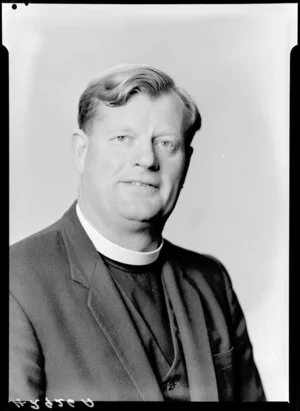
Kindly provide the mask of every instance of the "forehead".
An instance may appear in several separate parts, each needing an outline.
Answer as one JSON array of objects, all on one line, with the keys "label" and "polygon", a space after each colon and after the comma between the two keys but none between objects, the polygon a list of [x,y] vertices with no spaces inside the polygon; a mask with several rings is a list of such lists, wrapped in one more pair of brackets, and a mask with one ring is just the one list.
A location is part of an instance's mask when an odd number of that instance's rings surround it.
[{"label": "forehead", "polygon": [[184,113],[184,107],[183,103],[175,93],[169,92],[153,97],[143,93],[137,94],[130,98],[124,106],[110,107],[101,102],[100,103],[97,109],[97,115],[96,122],[100,125],[110,128],[131,127],[135,128],[140,127],[169,128],[171,127],[176,131],[181,131]]}]

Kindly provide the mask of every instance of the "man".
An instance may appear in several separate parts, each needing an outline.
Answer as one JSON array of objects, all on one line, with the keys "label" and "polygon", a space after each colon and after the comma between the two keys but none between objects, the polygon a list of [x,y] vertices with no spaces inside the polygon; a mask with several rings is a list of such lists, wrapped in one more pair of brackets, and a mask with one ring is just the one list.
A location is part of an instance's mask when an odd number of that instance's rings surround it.
[{"label": "man", "polygon": [[162,238],[163,228],[175,205],[186,176],[192,154],[191,142],[201,123],[199,111],[190,96],[183,90],[177,87],[169,76],[159,70],[143,65],[123,65],[112,69],[89,85],[80,98],[78,120],[79,128],[73,135],[74,156],[80,179],[77,200],[57,223],[12,246],[10,274],[11,292],[10,315],[10,399],[35,400],[74,399],[89,398],[94,401],[265,401],[264,393],[254,361],[244,317],[225,268],[216,259],[180,248]]}]

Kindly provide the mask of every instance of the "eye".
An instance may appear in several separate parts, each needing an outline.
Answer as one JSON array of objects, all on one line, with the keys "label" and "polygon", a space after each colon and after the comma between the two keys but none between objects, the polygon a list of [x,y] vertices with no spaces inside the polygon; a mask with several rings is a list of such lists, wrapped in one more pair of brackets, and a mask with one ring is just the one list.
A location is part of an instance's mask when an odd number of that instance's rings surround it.
[{"label": "eye", "polygon": [[155,145],[156,145],[160,148],[169,152],[174,152],[178,149],[179,145],[177,140],[171,139],[159,139],[155,141]]},{"label": "eye", "polygon": [[173,147],[175,146],[175,142],[168,140],[162,140],[161,142],[160,140],[160,145],[163,147],[169,148],[167,147]]},{"label": "eye", "polygon": [[127,138],[128,137],[124,135],[120,135],[116,137],[117,140],[121,142],[124,142]]}]

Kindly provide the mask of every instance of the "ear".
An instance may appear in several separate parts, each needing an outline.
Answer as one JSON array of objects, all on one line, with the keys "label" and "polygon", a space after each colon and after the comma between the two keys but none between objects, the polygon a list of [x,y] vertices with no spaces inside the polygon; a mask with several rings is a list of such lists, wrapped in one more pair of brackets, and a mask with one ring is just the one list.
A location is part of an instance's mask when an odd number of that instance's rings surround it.
[{"label": "ear", "polygon": [[72,135],[72,142],[73,152],[75,160],[75,164],[77,171],[81,174],[83,173],[84,169],[85,161],[88,149],[89,141],[89,139],[86,133],[80,129],[76,129]]},{"label": "ear", "polygon": [[184,172],[181,186],[183,187],[186,177],[190,164],[191,158],[194,150],[192,146],[188,146],[186,149],[186,159]]}]

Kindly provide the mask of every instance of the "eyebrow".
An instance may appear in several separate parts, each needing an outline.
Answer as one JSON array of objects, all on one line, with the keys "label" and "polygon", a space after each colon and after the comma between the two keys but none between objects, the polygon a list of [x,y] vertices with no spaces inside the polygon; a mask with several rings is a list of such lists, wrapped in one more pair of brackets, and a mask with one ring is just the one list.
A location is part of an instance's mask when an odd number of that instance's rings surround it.
[{"label": "eyebrow", "polygon": [[[154,131],[154,137],[159,137],[167,135],[178,136],[180,136],[181,132],[182,131],[177,131],[174,129],[162,129],[164,130],[160,130],[157,132]],[[130,127],[120,127],[118,131],[118,132],[123,133],[129,132],[130,133],[136,133],[136,130],[133,128],[129,126]]]},{"label": "eyebrow", "polygon": [[181,133],[179,131],[168,129],[160,131],[157,133],[155,133],[155,136],[158,137],[166,135],[172,135],[177,136]]}]

